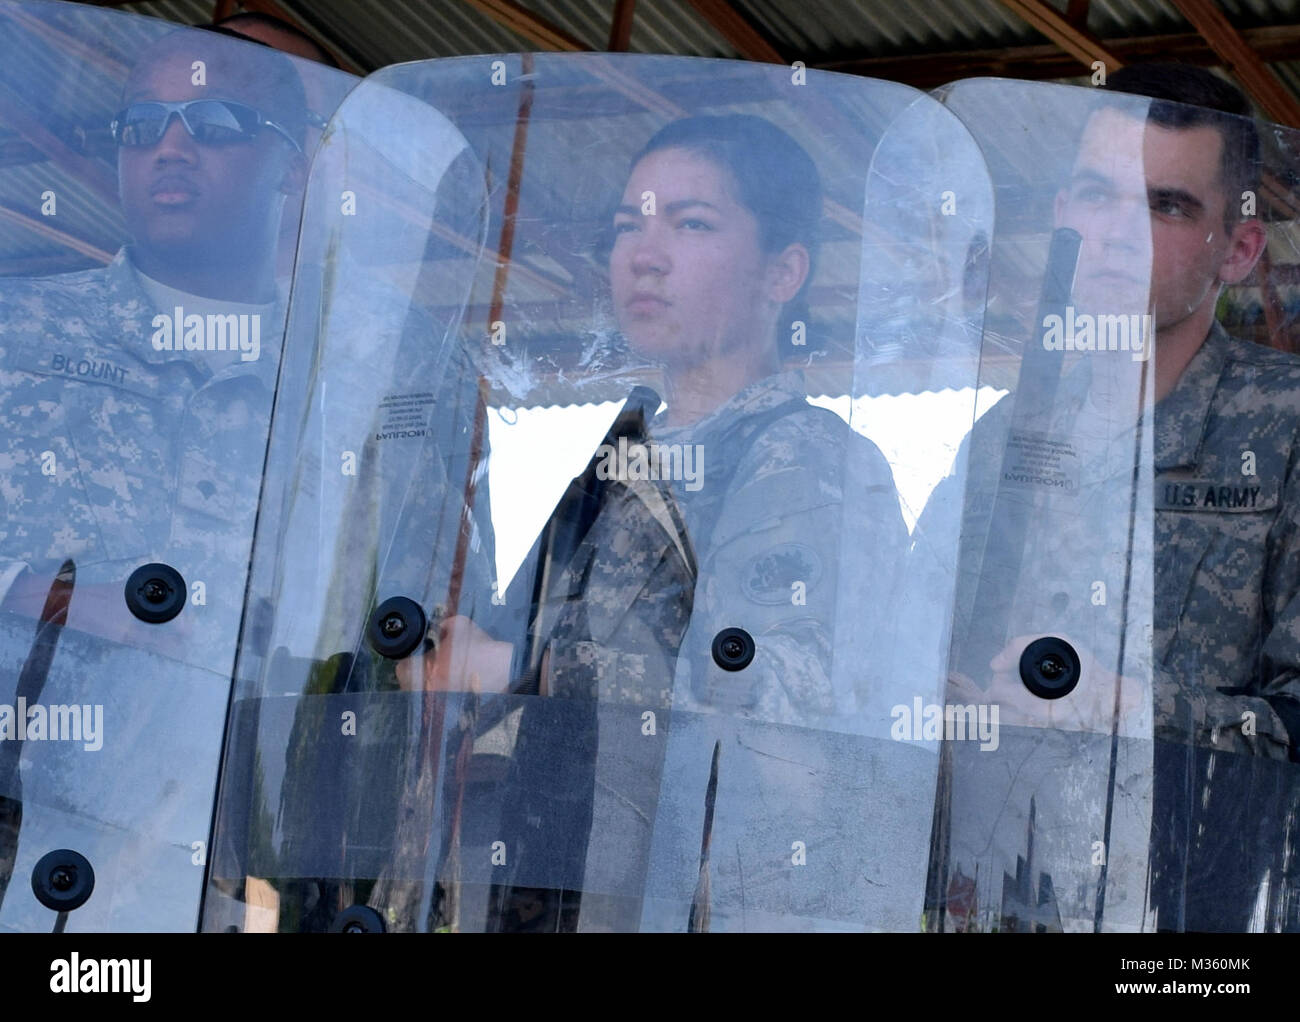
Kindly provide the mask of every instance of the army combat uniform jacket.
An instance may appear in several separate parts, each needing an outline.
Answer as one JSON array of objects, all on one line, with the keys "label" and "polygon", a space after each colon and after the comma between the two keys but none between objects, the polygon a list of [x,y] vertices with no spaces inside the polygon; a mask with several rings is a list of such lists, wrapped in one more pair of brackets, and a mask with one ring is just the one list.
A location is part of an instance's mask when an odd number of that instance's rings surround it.
[{"label": "army combat uniform jacket", "polygon": [[[1130,643],[1151,645],[1156,733],[1175,740],[1285,759],[1291,746],[1289,720],[1300,733],[1300,505],[1293,498],[1300,487],[1300,358],[1230,338],[1217,323],[1172,390],[1154,409],[1154,549],[1142,535],[1134,537],[1130,558],[1150,557],[1151,564],[1135,564],[1134,575],[1154,574],[1152,636],[1134,635]],[[1009,396],[975,427],[972,443],[956,615],[965,626],[973,612],[973,579],[991,498],[987,467],[997,465],[1011,401]],[[1134,430],[1112,425],[1104,464],[1089,480],[1112,494],[1123,488],[1136,438]],[[1096,425],[1104,417],[1067,380],[1057,422]],[[1047,594],[1050,584],[1038,595],[1060,619],[1087,602],[1088,589]],[[1110,536],[1104,552],[1095,544],[1074,547],[1076,561],[1114,556]],[[1077,523],[1081,537],[1089,522],[1063,514],[1049,531],[1067,536]],[[954,496],[946,482],[935,492],[922,525]],[[1116,579],[1120,572],[1087,564],[1080,578]],[[1092,534],[1123,532],[1094,514]],[[1054,574],[1064,578],[1069,562],[1057,560]],[[1068,468],[1060,473],[1066,486],[1075,482]],[[1121,494],[1114,513],[1125,513]]]},{"label": "army combat uniform jacket", "polygon": [[[874,443],[852,431],[834,412],[807,404],[802,377],[788,373],[752,385],[698,425],[665,433],[666,440],[698,444],[705,458],[705,483],[696,494],[676,485],[688,526],[697,539],[701,567],[684,655],[678,663],[673,705],[680,710],[732,713],[768,722],[859,731],[859,696],[880,679],[871,673],[871,658],[890,640],[888,601],[909,542],[889,464]],[[755,661],[741,673],[724,672],[713,660],[710,644],[717,632],[732,626],[744,628],[755,638]]]},{"label": "army combat uniform jacket", "polygon": [[[102,712],[101,746],[91,752],[80,742],[4,743],[3,795],[22,815],[7,848],[15,875],[25,876],[43,849],[69,845],[87,855],[113,899],[92,900],[80,918],[89,928],[112,928],[118,910],[145,928],[188,929],[195,923],[182,906],[195,904],[201,873],[192,860],[205,841],[236,646],[283,322],[284,304],[244,329],[259,331],[258,359],[227,351],[201,350],[159,350],[154,344],[157,314],[174,318],[175,309],[156,309],[124,249],[104,269],[0,283],[0,505],[0,565],[6,590],[17,575],[29,571],[45,586],[66,559],[76,571],[67,617],[45,676],[27,702],[93,707]],[[186,608],[164,626],[136,621],[124,605],[124,582],[134,569],[152,561],[174,566],[186,582]],[[15,685],[34,646],[30,606],[22,614],[0,613],[0,703],[15,703]],[[16,881],[7,892],[0,921],[23,928],[42,928],[43,912]],[[131,876],[114,876],[119,863],[133,863]]]},{"label": "army combat uniform jacket", "polygon": [[1172,391],[1155,410],[1155,795],[1153,805],[1153,899],[1160,928],[1231,931],[1296,927],[1295,882],[1285,849],[1294,843],[1300,730],[1300,358],[1231,338],[1217,324]]},{"label": "army combat uniform jacket", "polygon": [[[566,672],[579,663],[595,674],[584,690],[605,698],[682,709],[729,712],[773,722],[849,727],[864,680],[862,663],[841,642],[880,640],[889,594],[908,543],[890,467],[874,443],[853,433],[835,413],[807,403],[801,377],[789,373],[752,384],[699,423],[679,428],[646,427],[647,444],[673,446],[696,471],[691,479],[614,484],[566,575],[564,600],[581,606],[592,635],[570,650],[572,615],[563,618],[551,640],[556,692],[573,693]],[[743,627],[756,639],[756,659],[743,673],[724,672],[713,663],[712,638],[726,627]],[[622,621],[645,614],[645,605],[660,608],[650,625],[643,622],[632,645],[615,637]]]},{"label": "army combat uniform jacket", "polygon": [[[809,729],[805,750],[779,727],[854,730],[859,693],[871,672],[866,650],[889,631],[885,623],[892,583],[908,539],[889,465],[876,447],[828,410],[809,405],[801,378],[786,374],[756,382],[699,423],[668,430],[648,421],[643,438],[649,445],[672,445],[697,472],[691,478],[607,483],[599,510],[553,590],[564,603],[548,633],[551,700],[582,700],[592,720],[578,728],[579,707],[568,710],[574,733],[545,735],[521,728],[515,770],[532,760],[535,788],[555,791],[545,810],[519,808],[518,818],[542,822],[523,837],[516,876],[529,876],[528,847],[564,860],[570,873],[566,886],[581,887],[583,928],[684,925],[685,919],[639,916],[657,825],[675,855],[699,841],[698,831],[681,843],[671,836],[681,820],[678,798],[699,802],[704,788],[677,789],[699,753],[707,764],[712,741],[693,734],[691,719],[714,718],[710,727],[754,722],[768,741],[784,741],[792,764],[819,762],[828,752]],[[749,753],[729,751],[717,796],[719,830],[741,824],[739,809],[754,804],[743,792],[758,784],[765,806],[810,805],[808,768],[790,764],[775,771],[746,765]],[[755,640],[755,658],[743,671],[724,671],[713,661],[713,638],[728,627],[744,628]],[[644,714],[668,711],[653,733],[647,737]],[[522,746],[540,742],[546,753],[525,757]],[[718,874],[730,884],[731,860]],[[540,712],[554,725],[557,710]],[[823,829],[836,814],[821,813]]]},{"label": "army combat uniform jacket", "polygon": [[[1114,797],[1114,826],[1109,835],[1107,914],[1127,928],[1153,925],[1141,910],[1146,856],[1151,855],[1154,925],[1212,929],[1245,929],[1257,890],[1288,831],[1290,732],[1300,688],[1300,535],[1297,531],[1300,443],[1300,359],[1231,338],[1217,323],[1170,393],[1145,417],[1137,416],[1135,399],[1099,403],[1088,391],[1094,362],[1070,370],[1044,432],[1027,436],[1007,429],[1012,397],[990,411],[972,434],[954,622],[954,670],[979,672],[988,656],[962,654],[964,634],[1061,634],[1097,658],[1079,685],[1105,688],[1093,718],[1074,731],[1053,703],[1021,694],[1031,726],[1001,752],[1016,769],[1021,825],[1032,819],[1031,795],[1036,802],[1038,831],[1059,842],[1070,869],[1056,869],[1056,892],[1080,890],[1079,919],[1086,917],[1098,872],[1087,846],[1103,837],[1101,808]],[[1036,489],[1017,575],[999,578],[1007,560],[1005,525],[989,522],[994,478],[1015,489],[1031,462]],[[993,620],[975,597],[981,572],[1016,591],[1010,624]],[[995,765],[955,750],[956,785],[1005,792],[988,777]],[[1113,792],[1106,781],[1115,676],[1122,675],[1120,730],[1119,763]],[[953,497],[942,483],[922,520],[922,530]],[[1024,853],[1024,826],[1000,851],[1005,863]],[[955,844],[960,843],[962,796],[953,794]],[[992,810],[973,794],[965,800],[969,815]],[[1154,469],[1134,472],[1144,442]],[[966,821],[977,835],[988,822]],[[968,847],[989,843],[981,833]]]},{"label": "army combat uniform jacket", "polygon": [[1300,736],[1300,358],[1230,337],[1217,325],[1155,414],[1156,522],[1155,656],[1162,684],[1157,687],[1156,734],[1160,736],[1277,759],[1296,758],[1295,737]]},{"label": "army combat uniform jacket", "polygon": [[151,560],[168,561],[188,580],[204,580],[210,605],[237,614],[243,597],[243,575],[259,490],[284,309],[281,303],[260,327],[261,356],[251,361],[229,352],[155,350],[153,317],[174,312],[153,308],[123,248],[105,269],[38,279],[5,281],[0,293],[0,409],[5,428],[0,450],[4,473],[0,568],[12,574],[21,562],[45,570],[71,557],[77,565],[77,583],[122,582],[133,567]]}]

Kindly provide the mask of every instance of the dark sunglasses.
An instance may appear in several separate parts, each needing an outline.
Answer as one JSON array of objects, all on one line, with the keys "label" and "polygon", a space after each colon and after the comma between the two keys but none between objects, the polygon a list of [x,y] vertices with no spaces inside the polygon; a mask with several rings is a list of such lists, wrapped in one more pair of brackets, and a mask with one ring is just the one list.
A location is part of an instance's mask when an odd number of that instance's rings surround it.
[{"label": "dark sunglasses", "polygon": [[115,116],[109,126],[113,139],[121,147],[144,147],[156,145],[165,135],[173,116],[178,117],[189,134],[196,142],[207,145],[225,145],[251,142],[262,128],[269,128],[283,136],[299,153],[302,149],[283,127],[268,119],[256,109],[234,101],[213,99],[201,99],[181,102],[145,101],[132,104]]}]

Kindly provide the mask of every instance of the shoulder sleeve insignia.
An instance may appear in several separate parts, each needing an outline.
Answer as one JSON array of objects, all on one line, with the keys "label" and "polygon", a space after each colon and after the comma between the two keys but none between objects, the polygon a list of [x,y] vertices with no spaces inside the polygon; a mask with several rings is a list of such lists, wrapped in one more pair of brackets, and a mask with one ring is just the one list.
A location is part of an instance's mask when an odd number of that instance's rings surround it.
[{"label": "shoulder sleeve insignia", "polygon": [[820,579],[822,572],[821,558],[811,547],[796,543],[786,543],[765,550],[750,559],[745,567],[741,584],[746,598],[752,602],[767,605],[777,605],[791,602],[795,584],[802,583],[802,591],[806,592],[813,589]]}]

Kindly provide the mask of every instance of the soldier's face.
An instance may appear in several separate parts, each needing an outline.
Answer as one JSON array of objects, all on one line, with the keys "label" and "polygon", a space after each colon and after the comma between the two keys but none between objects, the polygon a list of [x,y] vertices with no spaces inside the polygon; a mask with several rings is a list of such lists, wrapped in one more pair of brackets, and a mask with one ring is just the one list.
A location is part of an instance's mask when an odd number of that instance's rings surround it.
[{"label": "soldier's face", "polygon": [[[736,200],[730,173],[711,160],[682,149],[664,149],[649,154],[633,168],[614,219],[615,240],[610,259],[612,296],[620,327],[634,348],[667,364],[688,365],[753,345],[771,343],[778,308],[764,279],[767,261],[761,251],[757,218]],[[654,213],[647,213],[647,193],[653,193]]]},{"label": "soldier's face", "polygon": [[[178,258],[204,259],[205,253],[226,256],[267,236],[267,222],[278,223],[282,187],[285,183],[293,147],[277,133],[263,128],[251,141],[217,145],[201,144],[191,137],[178,117],[173,117],[163,137],[153,146],[119,146],[119,183],[126,224],[135,244]],[[178,53],[162,58],[131,80],[122,104],[153,100],[171,102],[203,98],[229,99],[261,110],[257,90],[213,60],[208,62],[206,84],[194,84],[190,56]]]},{"label": "soldier's face", "polygon": [[1253,222],[1240,223],[1229,229],[1225,222],[1228,200],[1219,169],[1224,136],[1214,127],[1167,128],[1113,109],[1096,112],[1085,129],[1069,186],[1057,198],[1056,223],[1079,231],[1083,238],[1076,281],[1076,303],[1095,313],[1152,312],[1158,330],[1171,328],[1215,303],[1221,285],[1244,278],[1254,261],[1242,267],[1242,235],[1259,229]]}]

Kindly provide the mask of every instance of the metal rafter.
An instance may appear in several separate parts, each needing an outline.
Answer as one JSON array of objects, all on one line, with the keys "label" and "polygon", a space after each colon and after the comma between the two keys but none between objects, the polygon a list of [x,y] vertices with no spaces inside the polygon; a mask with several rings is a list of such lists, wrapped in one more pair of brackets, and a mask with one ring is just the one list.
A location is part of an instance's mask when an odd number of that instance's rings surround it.
[{"label": "metal rafter", "polygon": [[[6,205],[0,205],[0,220],[18,225],[45,239],[56,242],[65,247],[106,265],[112,261],[114,253],[99,247],[92,242],[51,226],[44,218],[33,217],[22,211]],[[23,274],[31,276],[31,268],[26,268]],[[65,258],[61,252],[58,259]],[[20,260],[25,265],[30,261]]]}]

